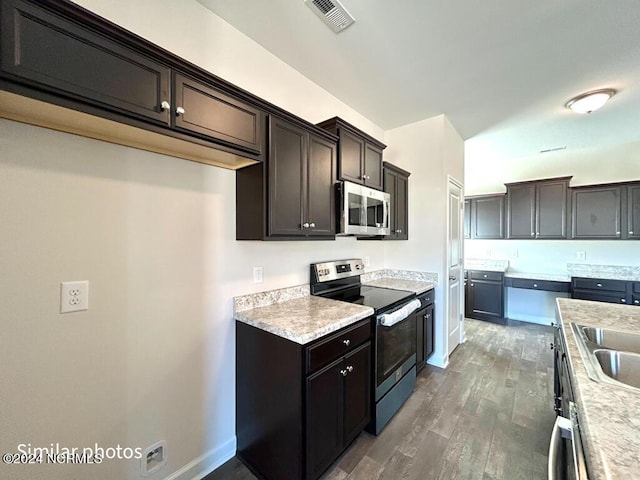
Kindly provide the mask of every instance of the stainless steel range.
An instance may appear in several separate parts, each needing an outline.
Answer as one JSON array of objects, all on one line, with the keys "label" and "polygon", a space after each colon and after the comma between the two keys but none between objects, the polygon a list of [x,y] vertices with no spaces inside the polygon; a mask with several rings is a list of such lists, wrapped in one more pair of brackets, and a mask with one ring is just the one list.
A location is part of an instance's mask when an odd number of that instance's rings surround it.
[{"label": "stainless steel range", "polygon": [[411,394],[415,386],[416,372],[416,318],[411,314],[421,305],[414,292],[362,285],[360,275],[365,272],[361,258],[311,264],[310,271],[311,294],[318,296],[368,306],[374,309],[373,323],[374,331],[373,385],[372,400],[375,404],[371,422],[367,428],[368,431],[377,435],[389,421]]}]

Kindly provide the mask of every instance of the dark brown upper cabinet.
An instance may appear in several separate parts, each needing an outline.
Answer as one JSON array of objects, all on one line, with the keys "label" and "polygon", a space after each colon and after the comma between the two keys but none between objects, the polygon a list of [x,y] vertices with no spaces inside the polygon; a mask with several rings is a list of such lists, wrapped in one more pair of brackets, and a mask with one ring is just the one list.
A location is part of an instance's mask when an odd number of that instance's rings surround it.
[{"label": "dark brown upper cabinet", "polygon": [[262,111],[250,105],[233,98],[209,86],[178,74],[175,74],[175,107],[173,111],[174,127],[180,130],[201,135],[251,152],[260,155],[263,148],[264,124],[264,115]]},{"label": "dark brown upper cabinet", "polygon": [[640,185],[629,185],[627,188],[627,227],[626,231],[628,239],[640,239]]},{"label": "dark brown upper cabinet", "polygon": [[468,197],[465,200],[465,238],[478,239],[505,239],[505,194],[498,195],[488,195]]},{"label": "dark brown upper cabinet", "polygon": [[571,239],[640,239],[640,185],[634,184],[618,183],[578,187],[572,188],[572,218]]},{"label": "dark brown upper cabinet", "polygon": [[338,136],[338,178],[381,190],[383,189],[383,150],[387,146],[338,117],[334,117],[317,125]]},{"label": "dark brown upper cabinet", "polygon": [[170,68],[166,65],[134,50],[121,43],[62,16],[25,1],[17,0],[3,0],[1,8],[2,21],[1,66],[4,73],[38,88],[130,116],[168,126],[170,122],[170,109],[162,107],[171,103]]},{"label": "dark brown upper cabinet", "polygon": [[308,123],[196,66],[132,33],[67,0],[3,0],[0,5],[0,117],[17,120],[199,162],[231,168],[239,168],[263,160],[266,153],[266,115],[272,114],[304,124]]},{"label": "dark brown upper cabinet", "polygon": [[617,239],[622,238],[622,190],[620,186],[601,186],[597,187],[582,187],[572,188],[572,218],[571,239]]},{"label": "dark brown upper cabinet", "polygon": [[507,239],[562,239],[567,238],[568,184],[571,177],[564,177],[546,180],[523,182],[506,184],[507,190]]},{"label": "dark brown upper cabinet", "polygon": [[336,157],[336,138],[319,129],[314,132],[294,123],[271,115],[269,122],[269,152],[266,164],[256,164],[236,171],[236,240],[334,239],[336,230],[335,207]]},{"label": "dark brown upper cabinet", "polygon": [[384,191],[390,194],[390,235],[384,236],[383,239],[388,240],[408,240],[408,181],[410,173],[388,162],[384,162],[383,170],[384,174]]}]

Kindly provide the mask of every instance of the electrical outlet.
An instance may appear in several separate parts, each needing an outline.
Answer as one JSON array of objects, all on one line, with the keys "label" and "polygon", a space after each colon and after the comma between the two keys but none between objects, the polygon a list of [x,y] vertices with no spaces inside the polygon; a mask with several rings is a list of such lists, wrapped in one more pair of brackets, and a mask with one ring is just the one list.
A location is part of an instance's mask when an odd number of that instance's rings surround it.
[{"label": "electrical outlet", "polygon": [[586,252],[584,251],[577,251],[576,254],[576,259],[582,261],[584,261],[586,258]]},{"label": "electrical outlet", "polygon": [[513,249],[512,252],[512,258],[518,258],[518,255],[519,253],[517,249]]},{"label": "electrical outlet", "polygon": [[160,470],[167,462],[166,441],[162,440],[146,448],[142,453],[140,460],[141,476],[146,477]]},{"label": "electrical outlet", "polygon": [[61,282],[60,299],[60,313],[65,313],[88,310],[89,304],[89,281],[76,281],[72,282]]},{"label": "electrical outlet", "polygon": [[254,266],[253,269],[253,282],[256,283],[262,283],[263,281],[263,267],[261,266]]},{"label": "electrical outlet", "polygon": [[369,256],[365,256],[364,259],[364,265],[365,267],[369,267],[370,265],[370,258]]}]

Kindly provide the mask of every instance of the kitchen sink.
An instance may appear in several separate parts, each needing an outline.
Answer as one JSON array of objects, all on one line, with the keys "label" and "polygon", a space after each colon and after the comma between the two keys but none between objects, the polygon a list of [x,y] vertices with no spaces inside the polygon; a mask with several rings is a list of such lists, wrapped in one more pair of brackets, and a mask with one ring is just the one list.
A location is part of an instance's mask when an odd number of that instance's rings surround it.
[{"label": "kitchen sink", "polygon": [[640,355],[632,353],[613,350],[600,349],[593,352],[604,374],[617,381],[636,388],[640,388]]},{"label": "kitchen sink", "polygon": [[640,389],[640,335],[609,329],[589,327],[571,323],[571,327],[577,340],[577,345],[584,362],[588,376],[593,380],[604,383],[611,383],[636,389]]},{"label": "kitchen sink", "polygon": [[601,347],[607,349],[629,352],[640,354],[640,335],[636,334],[601,328],[585,327],[581,327],[585,337],[588,341]]}]

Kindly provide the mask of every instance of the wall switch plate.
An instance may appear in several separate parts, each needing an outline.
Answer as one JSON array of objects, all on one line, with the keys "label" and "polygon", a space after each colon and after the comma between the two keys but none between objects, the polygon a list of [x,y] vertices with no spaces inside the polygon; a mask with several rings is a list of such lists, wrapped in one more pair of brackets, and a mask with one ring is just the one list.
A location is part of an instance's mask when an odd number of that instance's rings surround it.
[{"label": "wall switch plate", "polygon": [[577,251],[576,254],[576,259],[579,260],[584,261],[586,258],[586,252],[584,251]]},{"label": "wall switch plate", "polygon": [[254,266],[253,269],[253,282],[256,283],[262,283],[263,281],[263,267],[261,266]]},{"label": "wall switch plate", "polygon": [[518,258],[518,255],[519,253],[517,249],[513,249],[512,252],[512,258]]},{"label": "wall switch plate", "polygon": [[140,460],[141,476],[146,477],[160,470],[167,462],[167,455],[166,442],[165,440],[161,440],[143,450]]},{"label": "wall switch plate", "polygon": [[67,313],[88,310],[89,304],[89,281],[76,281],[72,282],[61,282],[60,299],[60,313]]}]

